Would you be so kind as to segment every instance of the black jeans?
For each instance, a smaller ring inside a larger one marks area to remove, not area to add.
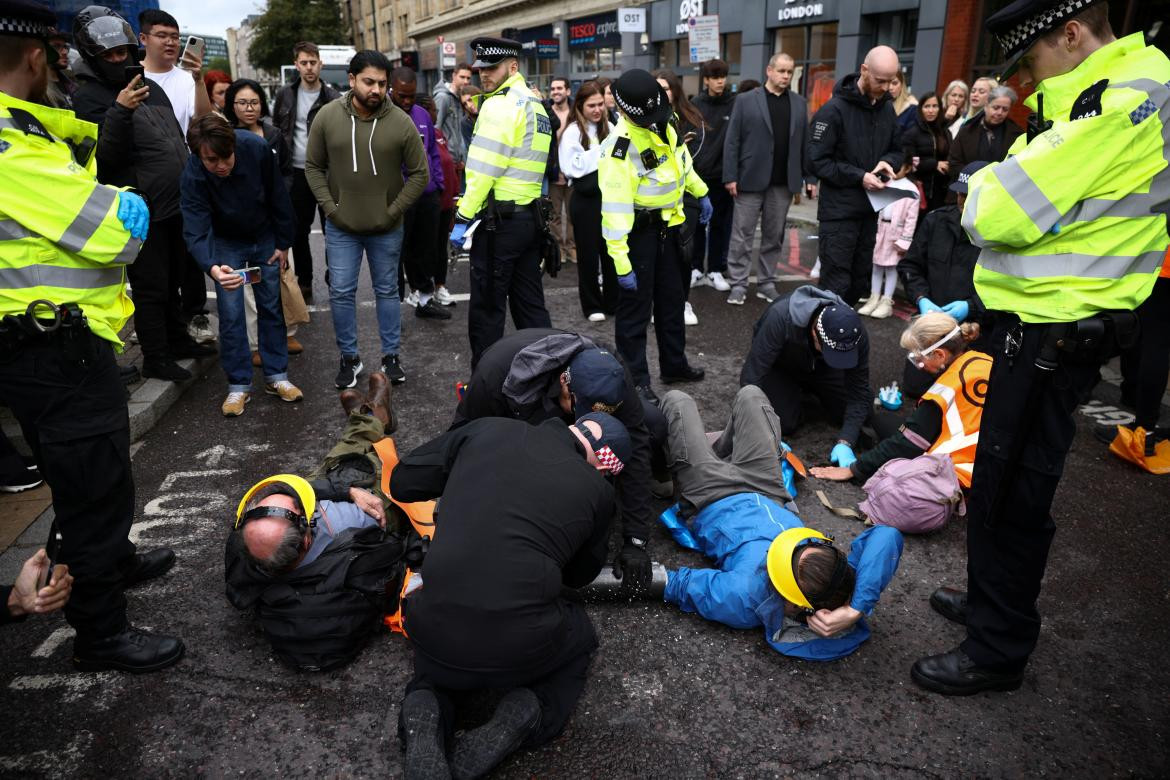
[[[581,605],[571,601],[562,601],[567,630],[554,655],[535,672],[530,669],[480,671],[452,668],[415,650],[415,675],[405,688],[405,695],[421,689],[431,690],[438,700],[446,746],[450,748],[456,720],[455,696],[459,693],[487,689],[509,690],[521,686],[532,690],[540,701],[541,717],[538,729],[521,745],[528,748],[537,747],[553,739],[562,732],[577,703],[586,682],[589,663],[598,643],[593,625]],[[473,641],[491,641],[484,637],[476,637]],[[403,734],[400,721],[400,739]]]
[[[1045,385],[1031,420],[1025,418],[1029,395],[1042,373],[1033,365],[1051,325],[1023,325],[1020,351],[1009,360],[999,339],[982,416],[967,515],[968,563],[967,637],[960,647],[976,664],[1009,672],[1022,671],[1038,639],[1041,620],[1036,604],[1055,527],[1050,509],[1076,429],[1073,416],[1077,406],[1085,402],[1099,378],[1099,361],[1064,358]],[[1010,463],[1011,450],[1018,436],[1025,437],[1019,464]]]
[[[1167,387],[1167,378],[1170,373],[1170,278],[1158,278],[1149,297],[1136,309],[1141,328],[1138,343],[1121,354],[1122,397],[1132,397],[1136,413],[1135,426],[1143,427],[1147,432],[1152,432],[1159,421],[1162,397]]]
[[[708,187],[708,196],[713,209],[713,216],[707,225],[697,224],[692,255],[692,268],[704,272],[726,272],[727,261],[731,236],[734,201],[721,182],[704,180]]]
[[[295,214],[295,231],[292,252],[295,272],[300,286],[311,287],[313,275],[313,259],[309,239],[316,213],[321,212],[321,224],[324,225],[324,214],[309,187],[303,169],[293,168],[290,196]]]
[[[449,259],[449,236],[453,226],[454,208],[440,211],[436,228],[434,251],[434,283],[438,286],[446,286]]]
[[[877,213],[856,219],[820,221],[819,230],[819,253],[821,264],[820,288],[836,293],[850,306],[854,306],[860,298],[868,294],[871,282],[872,260],[876,239]]]
[[[183,238],[181,215],[177,214],[168,218],[151,222],[148,237],[134,262],[128,266],[128,276],[133,290],[135,330],[145,359],[152,360],[169,359],[169,347],[190,340],[183,317],[184,306],[180,293],[180,285],[190,287],[192,283],[186,280],[189,267],[194,265]],[[199,281],[202,286],[205,277],[199,272]]]
[[[495,231],[489,231],[486,219],[478,228],[473,239],[470,261],[470,304],[468,324],[473,370],[484,351],[503,336],[507,311],[510,309],[515,329],[551,327],[551,320],[544,301],[536,223],[531,212],[523,208],[498,220]]]
[[[435,244],[434,237],[438,230],[439,213],[439,192],[425,193],[406,211],[403,219],[404,235],[400,269],[399,291],[402,296],[404,288],[401,283],[403,275],[413,291],[426,294],[433,294],[435,285]]]
[[[627,238],[629,256],[637,281],[637,291],[620,290],[615,326],[616,347],[637,386],[650,386],[650,381],[646,353],[647,329],[653,312],[661,375],[678,375],[684,373],[688,366],[685,350],[685,336],[683,314],[685,299],[680,271],[679,248],[679,227],[666,228],[655,220],[632,230]]]
[[[59,563],[67,564],[75,580],[64,615],[80,636],[100,637],[119,632],[126,626],[126,603],[121,586],[122,575],[133,562],[135,547],[128,539],[134,508],[134,490],[129,451],[130,437],[126,399],[111,343],[93,336],[94,360],[87,366],[67,359],[55,343],[29,345],[14,354],[0,357],[0,401],[11,408],[22,428],[52,494],[56,522],[62,537]]]
[[[582,311],[586,316],[598,312],[612,316],[617,310],[619,289],[615,270],[601,233],[601,197],[587,195],[571,188],[569,213],[576,245],[579,297]],[[602,275],[602,284],[598,284],[598,273]]]
[[[758,384],[770,401],[776,414],[780,418],[781,428],[785,436],[790,436],[797,432],[806,419],[806,395],[816,397],[830,422],[838,426],[842,424],[847,400],[847,394],[843,371],[830,368],[822,361],[818,360],[813,371],[797,372],[786,366],[776,365],[762,377]]]

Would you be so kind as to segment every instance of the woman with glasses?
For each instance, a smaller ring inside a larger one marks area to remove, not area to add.
[[[854,479],[864,483],[886,463],[896,458],[913,459],[926,453],[950,455],[959,484],[965,489],[969,488],[992,357],[968,346],[980,336],[980,326],[974,322],[960,322],[940,311],[933,311],[914,319],[901,336],[901,346],[908,350],[907,359],[912,365],[935,376],[935,382],[923,395],[913,412],[895,430],[890,421],[874,419],[874,426],[880,434],[889,433],[876,447],[862,454],[848,467],[815,467],[810,470],[814,477],[838,481]]]

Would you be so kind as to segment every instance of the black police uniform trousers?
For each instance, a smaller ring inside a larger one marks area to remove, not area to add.
[[[470,259],[470,295],[468,325],[473,370],[484,351],[503,336],[506,316],[509,309],[516,329],[551,327],[551,320],[544,301],[537,230],[534,216],[528,206],[518,206],[515,211],[497,217],[495,231],[488,231],[487,218],[477,227],[473,237]]]
[[[855,306],[858,300],[869,293],[871,279],[873,254],[876,242],[877,214],[873,213],[860,218],[821,221],[819,227],[819,256],[821,263],[820,287],[824,289],[836,293],[851,306]]]
[[[448,666],[416,650],[414,654],[415,673],[405,690],[405,695],[424,689],[432,691],[439,703],[446,746],[450,749],[456,724],[456,698],[461,694],[487,689],[505,691],[519,687],[529,688],[538,698],[542,716],[536,730],[521,746],[532,749],[546,743],[560,734],[570,718],[584,687],[591,658],[598,645],[595,629],[583,607],[578,602],[561,599],[565,630],[552,656],[537,667],[511,670],[473,670]],[[399,736],[405,743],[400,717]],[[491,637],[481,637],[480,641],[491,642]]]
[[[1013,358],[1005,354],[1004,330],[997,332],[987,395],[981,422],[967,513],[968,565],[967,637],[960,647],[976,664],[1005,672],[1022,672],[1037,641],[1041,623],[1036,604],[1055,528],[1050,509],[1076,429],[1073,415],[1098,381],[1101,360],[1064,356],[1046,383],[1034,363],[1052,326],[1024,324],[1017,332],[1023,332],[1018,352]],[[1044,385],[1032,419],[1024,419],[1030,392],[1037,381]],[[1018,436],[1026,437],[1018,464],[1010,464],[1010,454]],[[1014,317],[1005,314],[1002,324],[1010,331]]]
[[[1158,424],[1161,410],[1161,400],[1167,386],[1167,378],[1170,373],[1170,278],[1159,277],[1156,281],[1150,295],[1136,310],[1140,325],[1139,339],[1135,345],[1121,353],[1122,395],[1124,400],[1132,400],[1136,415],[1135,426],[1143,427],[1147,432],[1152,432]]]
[[[34,454],[42,474],[51,489],[56,523],[61,534],[59,563],[67,564],[75,579],[70,599],[64,609],[65,617],[81,636],[103,637],[122,631],[126,624],[126,602],[121,585],[123,576],[132,565],[135,547],[128,539],[134,508],[134,491],[129,450],[130,436],[126,398],[111,343],[93,335],[94,359],[86,366],[66,357],[57,343],[44,342],[28,345],[13,353],[0,353],[0,400],[14,413]]]
[[[764,392],[781,422],[781,428],[787,436],[795,433],[804,424],[807,414],[806,406],[814,396],[820,404],[826,418],[834,425],[842,425],[848,397],[843,370],[830,368],[821,360],[817,360],[813,369],[795,370],[790,366],[777,364],[761,377],[757,384]]]
[[[652,312],[659,355],[660,374],[667,376],[684,374],[688,367],[685,351],[685,328],[683,314],[685,299],[682,275],[684,269],[689,279],[689,270],[684,268],[680,256],[680,231],[678,226],[668,228],[658,219],[640,220],[627,236],[628,256],[637,280],[637,291],[620,290],[615,325],[616,347],[637,386],[650,386],[650,380],[646,354],[647,331]]]

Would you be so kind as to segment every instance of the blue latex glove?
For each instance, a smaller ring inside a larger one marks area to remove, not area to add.
[[[668,529],[676,542],[682,546],[694,550],[699,550],[699,546],[697,541],[678,515],[678,505],[676,504],[663,512],[659,517],[660,522]]]
[[[830,457],[830,461],[834,464],[841,467],[849,467],[856,462],[857,459],[851,447],[847,443],[839,442],[833,447]]]
[[[469,226],[468,223],[460,222],[456,222],[451,232],[449,239],[450,243],[454,246],[457,251],[462,251],[466,232]]]
[[[143,198],[135,193],[125,191],[119,193],[119,199],[117,217],[122,223],[125,229],[131,233],[132,237],[144,241],[147,236],[149,224],[149,210]]]
[[[700,224],[708,224],[713,215],[713,207],[708,196],[704,196],[699,200],[700,210],[699,220]]]
[[[617,280],[620,287],[628,291],[633,292],[637,290],[637,281],[636,276],[633,271],[618,276]]]
[[[957,300],[943,306],[941,311],[953,317],[956,321],[961,322],[965,321],[969,313],[969,304],[965,301],[961,300]]]
[[[928,298],[924,297],[918,300],[918,308],[920,314],[925,314],[931,311],[938,311],[942,309],[940,307]]]

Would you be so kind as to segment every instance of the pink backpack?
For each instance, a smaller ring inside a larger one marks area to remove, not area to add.
[[[965,516],[965,501],[949,454],[924,454],[912,459],[893,459],[884,464],[863,486],[867,498],[859,504],[861,510],[873,524],[891,526],[905,533],[925,533],[941,528],[952,515]]]

